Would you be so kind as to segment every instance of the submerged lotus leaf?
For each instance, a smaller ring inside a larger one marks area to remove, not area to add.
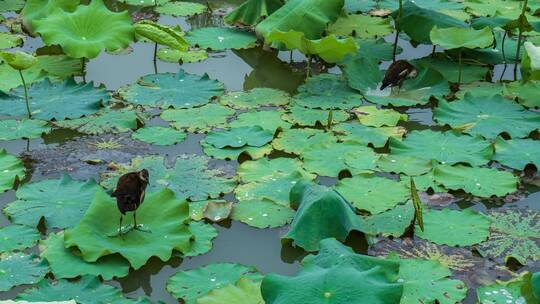
[[[430,40],[434,45],[438,45],[447,50],[453,49],[464,48],[472,49],[477,48],[485,48],[494,44],[494,37],[490,27],[485,27],[481,30],[477,30],[470,28],[457,27],[439,28],[436,25],[430,32]]]
[[[28,255],[21,253],[9,253],[0,256],[0,291],[8,291],[13,287],[25,284],[34,284],[42,280],[48,271],[48,267],[46,263],[42,261],[37,257],[33,255]]]
[[[255,88],[249,91],[231,92],[220,98],[220,103],[227,106],[237,109],[252,109],[264,106],[280,106],[288,104],[290,100],[288,93],[277,89],[267,88]]]
[[[143,118],[140,113],[132,109],[113,110],[108,108],[93,115],[76,119],[59,121],[54,123],[57,126],[63,128],[71,129],[84,134],[97,135],[107,133],[121,133],[137,129],[138,126],[143,124]]]
[[[160,48],[157,53],[157,58],[161,60],[166,62],[177,63],[192,63],[202,61],[208,58],[208,53],[204,50],[194,50],[184,51],[166,48]]]
[[[434,180],[448,189],[457,190],[461,189],[468,193],[481,197],[504,196],[517,190],[519,178],[509,172],[488,168],[473,168],[460,165],[455,166],[441,165],[434,168]]]
[[[274,228],[283,226],[291,222],[295,214],[294,210],[293,210],[288,207],[263,198],[264,199],[250,200],[243,200],[233,205],[231,217],[234,220],[240,221],[250,226],[262,229],[265,228]]]
[[[374,127],[391,126],[395,126],[401,121],[407,121],[408,119],[407,114],[402,114],[394,110],[390,109],[379,109],[375,106],[362,106],[352,110],[357,117],[361,124],[368,126]]]
[[[168,189],[163,190],[147,195],[145,201],[138,209],[138,223],[143,225],[152,232],[132,230],[121,237],[110,237],[118,232],[118,221],[121,215],[116,206],[116,200],[101,190],[96,192],[96,196],[78,225],[65,231],[65,248],[76,247],[81,251],[82,258],[88,262],[94,262],[102,257],[117,253],[126,258],[134,269],[140,269],[151,257],[155,256],[164,261],[170,260],[173,250],[182,251],[189,249],[191,233],[185,223],[189,218],[188,202],[176,198],[174,192]],[[133,217],[125,216],[124,221],[125,225],[133,225]]]
[[[302,162],[296,159],[280,157],[280,158],[267,159],[265,158],[254,161],[248,161],[244,162],[238,167],[237,172],[241,181],[245,183],[262,181],[279,176],[283,176],[291,174],[293,172],[300,172],[305,179],[314,179],[315,175],[305,172],[302,167]]]
[[[52,130],[47,121],[40,120],[26,119],[21,120],[4,120],[0,121],[0,140],[30,139],[38,138],[45,134],[49,133]]]
[[[210,131],[205,139],[205,142],[217,148],[239,148],[245,146],[260,147],[270,142],[273,137],[273,133],[264,129],[259,126],[254,126],[252,127],[239,127],[226,130]]]
[[[164,146],[171,145],[182,142],[186,139],[186,133],[171,128],[156,126],[152,127],[146,127],[138,130],[132,134],[132,138],[145,142],[156,145],[160,145]]]
[[[25,168],[23,162],[13,155],[7,153],[6,149],[0,149],[0,170],[2,173],[0,176],[0,192],[4,192],[13,188],[16,183],[24,179],[25,175]]]
[[[144,76],[135,84],[130,85],[119,90],[120,97],[131,103],[149,106],[158,106],[162,108],[174,107],[175,108],[191,108],[201,106],[209,103],[211,99],[221,95],[224,91],[223,84],[215,80],[210,79],[208,75],[201,76],[185,73],[182,69],[176,74],[167,73],[161,74],[153,74]]]
[[[227,15],[225,16],[224,21],[229,24],[234,25],[234,24],[249,25],[255,25],[273,13],[282,6],[284,2],[281,0],[249,0],[244,2],[237,7]]]
[[[525,265],[530,261],[535,261],[540,260],[540,212],[531,210],[505,210],[498,212],[490,212],[489,216],[491,220],[491,233],[489,239],[478,246],[478,250],[482,256],[506,262],[511,258],[517,260],[520,264]]]
[[[238,264],[228,263],[217,263],[189,270],[179,272],[167,280],[167,291],[172,294],[175,298],[183,300],[185,304],[193,304],[197,303],[197,299],[209,294],[213,290],[227,286],[227,285],[236,283],[242,277],[256,281],[260,280],[261,276],[254,267],[249,267]]]
[[[239,29],[233,28],[211,27],[205,27],[203,28],[195,29],[189,32],[186,36],[187,39],[191,45],[196,46],[202,49],[210,49],[216,51],[220,51],[228,49],[243,49],[255,47],[257,43],[257,39],[256,36],[249,32]]]
[[[340,36],[353,36],[362,39],[371,39],[377,37],[383,37],[393,32],[394,30],[390,22],[390,18],[373,17],[366,15],[357,14],[355,15],[343,15],[338,18],[335,23],[331,24],[328,29],[328,33]]]
[[[376,153],[370,148],[351,142],[343,143],[317,143],[304,150],[300,156],[304,162],[304,168],[308,171],[322,176],[337,177],[341,171],[348,171],[353,175],[364,173],[369,173],[376,169],[376,161],[378,157]]]
[[[211,225],[203,222],[190,222],[189,229],[193,236],[190,242],[189,248],[183,251],[183,256],[190,257],[201,255],[206,253],[211,250],[213,244],[212,242],[215,237],[217,237],[218,233],[217,229]]]
[[[468,246],[480,243],[486,240],[489,235],[490,220],[483,214],[468,209],[461,211],[446,209],[440,210],[427,210],[423,212],[424,232],[417,226],[415,229],[415,235],[419,237],[440,245],[459,246]],[[451,230],[451,234],[448,233]]]
[[[287,174],[275,173],[263,179],[239,185],[235,190],[235,196],[239,202],[245,201],[262,200],[269,200],[279,205],[285,206],[289,206],[289,194],[292,187],[298,182],[304,179],[304,175],[296,170]]]
[[[389,138],[395,138],[398,140],[402,138],[406,131],[403,127],[382,127],[376,128],[372,127],[368,127],[358,123],[344,123],[338,125],[333,129],[339,139],[345,142],[351,142],[366,145],[370,144],[377,148],[381,148],[385,146]]]
[[[451,102],[441,101],[438,106],[434,111],[434,119],[441,125],[447,124],[454,128],[470,134],[479,134],[487,138],[493,139],[502,133],[508,133],[511,137],[522,138],[527,137],[531,131],[537,130],[540,126],[540,114],[534,112],[528,111],[518,104],[506,99],[499,95],[488,97],[482,97],[478,98],[467,93],[462,100]]]
[[[102,50],[113,51],[126,48],[134,39],[135,31],[129,13],[125,11],[117,13],[109,10],[105,5],[102,0],[94,0],[88,5],[80,5],[72,12],[68,12],[58,9],[44,19],[33,21],[34,30],[39,33],[46,45],[60,45],[65,53],[69,56],[75,58],[84,58],[91,59],[97,57]]]
[[[490,161],[493,154],[493,148],[491,143],[484,140],[479,136],[474,137],[466,135],[461,135],[460,133],[452,131],[446,132],[439,132],[428,130],[413,131],[402,141],[390,138],[390,150],[392,155],[403,156],[409,156],[421,159],[438,161],[444,164],[467,163],[474,166],[483,165]]]
[[[206,6],[200,3],[186,2],[175,1],[173,2],[168,2],[158,5],[155,9],[156,12],[160,14],[171,15],[177,17],[185,17],[194,15],[202,13],[207,10]]]
[[[377,167],[383,171],[397,174],[401,173],[405,174],[409,176],[415,176],[424,174],[432,170],[432,162],[415,156],[397,155],[390,154],[381,156],[377,161]]]
[[[220,149],[215,147],[210,144],[206,143],[205,141],[201,141],[201,145],[205,154],[214,158],[226,160],[237,160],[241,156],[246,156],[253,160],[258,159],[270,154],[272,151],[272,146],[269,144],[259,147],[246,146],[238,148],[224,148]]]
[[[368,211],[372,214],[380,213],[393,208],[398,204],[406,201],[410,196],[410,192],[405,183],[382,177],[370,175],[357,175],[350,178],[342,179],[336,184],[335,189],[356,208],[363,210]]]
[[[495,153],[492,159],[504,165],[517,170],[522,170],[529,164],[533,164],[538,170],[540,167],[540,155],[534,151],[540,151],[540,141],[529,139],[517,139],[505,140],[501,137],[498,137],[495,142]]]
[[[22,250],[31,247],[40,239],[40,235],[36,229],[22,225],[13,225],[3,226],[5,227],[0,228],[0,252],[9,252],[13,251]]]
[[[326,74],[321,74],[310,78],[306,82],[297,89],[299,93],[295,96],[296,104],[302,106],[310,108],[329,110],[330,109],[339,109],[344,110],[351,109],[358,104],[361,103],[362,97],[358,92],[350,88],[345,80],[340,75]]]
[[[105,280],[110,280],[116,277],[123,277],[128,275],[130,266],[127,260],[118,255],[114,255],[106,256],[92,263],[87,262],[83,260],[75,249],[66,249],[64,246],[64,232],[58,233],[51,233],[47,239],[40,242],[41,257],[47,261],[55,278],[73,278],[86,275],[100,276]]]
[[[294,105],[289,108],[286,114],[282,115],[282,119],[296,125],[313,127],[319,124],[320,125],[328,127],[328,122],[330,115],[330,111],[317,109],[306,108],[301,106]],[[341,122],[348,120],[350,116],[347,112],[339,110],[332,110],[332,125],[335,125]]]
[[[323,130],[304,128],[297,128],[293,129],[287,129],[280,133],[277,138],[273,140],[272,144],[275,149],[289,153],[300,155],[309,150],[312,145],[320,145],[336,143],[337,139],[330,133],[322,131]]]
[[[392,236],[397,238],[404,234],[406,230],[411,224],[414,217],[414,207],[411,203],[401,204],[390,210],[382,213],[372,215],[368,217],[363,217],[366,225],[366,230],[364,233],[372,235]]]
[[[245,127],[259,126],[268,131],[272,132],[273,135],[277,129],[283,130],[288,129],[291,125],[287,122],[281,119],[282,112],[275,110],[259,111],[255,110],[251,110],[251,111],[239,114],[236,119],[230,122],[230,127],[234,128]]]
[[[67,228],[76,225],[83,216],[91,202],[98,187],[94,180],[90,180],[86,182],[73,180],[69,175],[64,175],[63,179],[48,179],[24,185],[17,190],[16,195],[18,200],[9,203],[3,211],[10,219],[14,223],[27,225],[33,227],[37,226],[42,218],[44,219],[46,228]]]
[[[206,295],[197,299],[197,304],[220,304],[224,303],[247,304],[264,304],[260,289],[261,282],[255,282],[247,278],[242,277],[234,284],[230,284],[224,287],[218,288],[211,291]]]
[[[210,104],[200,107],[189,109],[169,109],[162,112],[161,118],[171,123],[174,128],[182,130],[184,129],[189,132],[198,132],[196,131],[206,132],[215,127],[223,127],[227,124],[227,119],[235,113],[235,111],[219,104]]]
[[[0,49],[4,49],[18,47],[23,45],[23,37],[25,36],[17,35],[13,35],[8,33],[0,32]]]
[[[47,78],[46,80],[33,84],[29,89],[29,101],[31,113],[33,118],[45,120],[50,120],[54,119],[59,120],[78,118],[82,116],[96,113],[102,105],[102,101],[109,99],[109,95],[105,88],[95,88],[93,83],[77,84],[73,79],[69,79],[62,83],[51,83]],[[23,87],[18,87],[10,92],[10,94],[0,94],[0,113],[15,116],[25,116],[26,114],[24,91]]]
[[[142,20],[135,24],[134,28],[137,35],[143,37],[161,45],[164,45],[178,51],[186,51],[189,47],[189,42],[185,40],[183,32],[174,28],[164,25],[159,24],[149,20]]]

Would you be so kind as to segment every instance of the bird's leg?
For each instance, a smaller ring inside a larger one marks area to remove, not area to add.
[[[147,232],[151,233],[152,232],[148,229],[144,228],[142,224],[141,225],[137,225],[136,216],[136,212],[135,210],[133,216],[134,224],[134,228],[132,229],[137,230],[143,232]]]
[[[113,237],[122,236],[123,234],[122,227],[123,215],[121,215],[120,218],[119,223],[119,227],[117,232],[110,235],[107,236],[109,237]]]

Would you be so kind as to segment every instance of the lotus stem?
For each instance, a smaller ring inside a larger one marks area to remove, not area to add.
[[[311,62],[312,58],[311,55],[308,55],[306,69],[306,80],[310,77],[311,71]]]
[[[157,41],[154,46],[153,60],[154,70],[155,74],[157,74],[157,52],[158,46]]]
[[[461,83],[462,77],[462,51],[460,47],[459,51],[458,60],[459,60],[458,71],[458,85],[462,84]]]
[[[402,13],[402,0],[399,0],[399,7],[397,15],[397,17],[394,22],[395,24],[396,34],[394,42],[393,51],[393,63],[396,60],[397,46],[399,38],[400,28],[400,20]]]
[[[293,52],[291,49],[290,54],[289,63],[292,63],[293,61]]]
[[[86,63],[85,57],[82,57],[81,60],[81,71],[83,82],[86,82],[86,71],[85,67]]]
[[[333,110],[331,109],[328,114],[327,125],[327,130],[331,130],[333,122]]]
[[[30,119],[32,118],[32,117],[29,105],[28,89],[21,70],[19,70],[19,74],[24,88],[25,97],[26,107],[29,120]]]
[[[509,32],[505,30],[502,40],[501,46],[502,48],[502,53],[504,65],[504,67],[500,77],[499,81],[503,81],[502,80],[507,68],[507,63],[505,51],[505,41],[508,33]]]
[[[434,57],[436,49],[436,47],[437,46],[433,45],[431,55],[431,57]]]
[[[514,69],[514,81],[518,80],[517,79],[517,72],[518,64],[520,60],[520,57],[521,41],[523,37],[523,32],[522,30],[523,26],[522,22],[525,17],[526,7],[527,9],[528,0],[524,0],[524,1],[521,14],[519,18],[519,33],[518,37],[515,62]]]

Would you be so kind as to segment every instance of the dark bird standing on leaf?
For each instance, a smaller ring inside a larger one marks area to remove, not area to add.
[[[391,87],[398,86],[400,89],[402,84],[407,78],[413,78],[417,76],[417,69],[411,64],[404,60],[399,60],[392,63],[389,67],[385,74],[380,90],[384,90],[386,87],[391,86]]]
[[[136,220],[136,211],[143,202],[145,197],[145,192],[149,179],[149,172],[145,169],[137,172],[132,172],[122,175],[119,179],[115,190],[110,196],[116,198],[118,208],[121,213],[120,220],[119,234],[122,235],[122,220],[125,213],[133,211],[134,229],[139,229]]]

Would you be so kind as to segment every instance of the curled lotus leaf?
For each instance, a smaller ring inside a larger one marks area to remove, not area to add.
[[[289,153],[300,155],[309,150],[311,146],[315,146],[319,144],[331,144],[337,142],[337,138],[331,134],[322,130],[306,128],[294,128],[285,130],[279,133],[278,137],[272,141],[272,145],[275,149]]]
[[[15,184],[22,180],[25,176],[25,168],[23,162],[13,155],[7,153],[6,149],[0,149],[0,170],[2,173],[0,176],[0,192],[4,192],[13,188]]]
[[[290,101],[290,96],[285,92],[277,89],[267,88],[254,88],[249,91],[231,92],[225,95],[220,98],[220,103],[227,106],[237,109],[251,109],[263,106],[280,106],[288,104]]]
[[[150,20],[142,20],[135,24],[134,26],[136,34],[140,36],[150,40],[161,45],[164,45],[172,49],[182,51],[186,51],[189,47],[189,42],[184,38],[184,34],[180,31],[174,28],[156,23]]]
[[[281,118],[293,124],[301,126],[308,126],[313,127],[317,125],[320,125],[328,127],[328,123],[331,114],[332,119],[332,125],[336,125],[344,121],[348,120],[350,116],[347,112],[338,110],[332,110],[332,112],[330,115],[330,111],[325,110],[313,109],[294,105],[288,109],[287,113],[283,114]]]
[[[8,291],[13,287],[25,284],[34,284],[42,280],[48,271],[48,265],[44,262],[34,255],[29,255],[22,253],[6,253],[0,256],[0,291]]]
[[[144,118],[138,111],[131,109],[112,110],[107,108],[93,115],[75,119],[59,121],[54,123],[57,126],[62,128],[71,129],[84,134],[97,135],[107,133],[121,133],[137,129],[138,126],[144,124]]]
[[[248,304],[265,304],[261,294],[260,287],[261,283],[252,281],[248,278],[242,277],[234,284],[230,284],[224,287],[215,289],[211,291],[206,295],[197,299],[197,304],[218,304],[225,303]]]
[[[23,119],[21,120],[4,120],[0,121],[0,140],[30,139],[38,138],[45,134],[49,133],[52,130],[47,121],[30,119]]]
[[[255,47],[257,43],[257,38],[251,33],[240,29],[232,28],[209,27],[201,28],[190,31],[185,37],[191,45],[196,46],[202,49],[210,49],[216,51],[220,51],[228,49],[243,49]]]
[[[203,106],[190,109],[169,109],[162,112],[161,118],[171,123],[174,128],[181,130],[185,129],[189,132],[206,132],[213,128],[224,127],[227,123],[227,119],[233,115],[235,111],[224,106],[216,104],[209,104]]]
[[[524,43],[525,51],[522,61],[521,66],[521,75],[524,80],[540,80],[540,46],[535,45],[529,41]]]
[[[156,145],[166,146],[169,145],[173,145],[182,142],[186,139],[186,135],[184,132],[176,130],[171,128],[156,126],[152,127],[146,127],[138,130],[132,134],[132,138],[139,140]]]
[[[39,232],[34,228],[22,225],[15,225],[13,224],[0,228],[0,252],[4,252],[19,251],[33,246],[40,238]]]
[[[168,1],[159,5],[155,8],[155,11],[160,14],[171,15],[177,17],[185,17],[194,15],[202,13],[207,9],[206,6],[200,3],[173,1]]]
[[[234,220],[240,221],[250,226],[262,229],[265,228],[274,228],[283,226],[291,222],[295,213],[291,208],[276,203],[270,200],[262,198],[264,199],[250,200],[243,200],[234,204],[231,218]]]
[[[273,133],[264,129],[259,126],[255,126],[251,127],[239,127],[226,130],[211,131],[205,139],[205,142],[217,148],[238,148],[246,146],[257,147],[261,147],[270,142],[273,138]]]
[[[310,180],[315,178],[315,175],[308,173],[302,169],[302,162],[293,158],[285,158],[281,157],[279,158],[269,159],[265,158],[254,161],[248,161],[244,162],[238,167],[237,172],[241,181],[245,183],[261,181],[278,176],[288,175],[295,171],[302,173],[303,177]]]
[[[259,126],[266,130],[270,131],[274,134],[278,129],[283,130],[289,129],[291,126],[289,123],[281,119],[282,112],[277,110],[268,110],[262,111],[252,110],[247,112],[239,114],[235,120],[231,121],[229,125],[233,128]]]
[[[523,170],[527,165],[532,164],[538,169],[540,166],[540,155],[533,151],[540,151],[540,141],[529,139],[515,139],[505,140],[501,137],[498,137],[495,142],[495,152],[493,159],[504,165],[517,170]]]
[[[399,141],[407,131],[404,127],[381,127],[377,128],[365,126],[359,123],[342,123],[333,128],[334,131],[339,139],[345,142],[351,142],[367,146],[371,144],[374,148],[381,148],[385,146],[389,138],[394,138]]]
[[[30,54],[21,51],[17,51],[13,53],[5,51],[0,50],[0,57],[12,68],[20,71],[28,69],[37,64],[37,58]]]
[[[294,96],[296,104],[302,106],[309,108],[322,109],[326,110],[333,109],[339,109],[344,110],[351,109],[362,101],[362,96],[356,91],[354,89],[350,88],[344,78],[338,75],[328,74],[321,74],[310,78],[306,82],[298,88],[298,94]]]
[[[433,44],[438,45],[448,50],[452,49],[463,48],[473,49],[476,48],[486,48],[494,44],[494,38],[492,30],[490,27],[485,27],[479,31],[472,28],[453,27],[443,28],[438,28],[436,25],[430,32],[430,39]]]
[[[80,1],[74,0],[29,0],[23,3],[24,7],[21,12],[22,19],[23,23],[27,28],[32,29],[34,25],[33,24],[34,21],[43,19],[50,15],[58,9],[70,12],[74,11],[80,3]]]

